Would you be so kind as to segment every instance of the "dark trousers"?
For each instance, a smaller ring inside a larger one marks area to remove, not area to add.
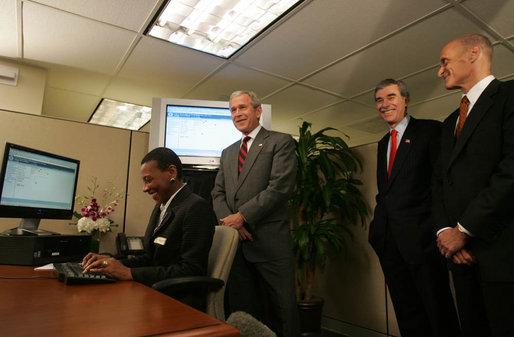
[[[464,265],[455,265],[450,263],[450,267],[454,281],[457,303],[463,334],[464,337],[510,337],[514,336],[514,283],[510,282],[483,282],[479,274],[478,266],[469,267]]]
[[[423,264],[407,264],[398,250],[397,246],[393,239],[389,236],[384,253],[380,260],[386,281],[391,297],[402,337],[455,337],[460,335],[458,320],[449,284],[449,276],[445,261],[436,250]]]
[[[263,262],[251,263],[246,260],[239,245],[232,267],[227,286],[228,312],[243,311],[264,322],[279,336],[290,337],[299,337],[299,315],[295,296],[294,273],[293,261],[289,258]],[[269,311],[269,322],[265,319]],[[264,306],[269,302],[269,310]]]

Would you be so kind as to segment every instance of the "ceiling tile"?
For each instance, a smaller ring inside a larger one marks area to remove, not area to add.
[[[305,120],[310,122],[315,118],[315,114],[312,115],[308,114],[312,111],[331,104],[340,99],[337,97],[299,85],[295,85],[265,99],[263,103],[272,104],[272,128],[275,130],[293,134],[298,134],[298,126]]]
[[[427,100],[447,94],[447,90],[445,89],[443,81],[437,76],[438,67],[436,66],[424,71],[402,79],[406,85],[410,95],[410,106],[414,105],[422,101]],[[355,97],[352,99],[361,103],[375,107],[374,88],[382,78],[374,84],[372,88],[365,93]]]
[[[375,135],[376,137],[380,138],[389,130],[388,126],[378,114],[374,114],[376,115],[364,120],[360,120],[346,126],[350,130],[357,130],[361,132],[364,132],[371,135]]]
[[[185,98],[191,98],[213,100],[224,100],[228,101],[231,93],[237,90],[251,90],[257,93],[260,97],[264,97],[278,89],[288,84],[288,82],[278,78],[233,64],[228,64],[189,93]],[[220,91],[221,87],[225,90]]]
[[[139,42],[125,64],[122,68],[119,74],[120,78],[145,82],[151,82],[155,81],[172,88],[172,91],[177,93],[180,98],[184,95],[199,82],[221,65],[224,61],[223,59],[187,48],[176,45],[150,37],[143,37]]]
[[[8,57],[19,57],[18,52],[18,39],[17,16],[17,1],[0,1],[0,55]]]
[[[312,130],[316,131],[326,127],[332,127],[338,130],[330,133],[332,134],[342,136],[348,144],[355,144],[354,140],[364,138],[369,139],[371,136],[373,139],[379,137],[374,135],[375,130],[370,131],[369,129],[358,127],[358,121],[367,121],[363,124],[366,125],[369,120],[377,116],[377,111],[373,108],[349,101],[345,101],[303,116],[302,118],[312,123]],[[378,130],[382,134],[383,127]],[[349,138],[344,137],[343,134],[347,135]]]
[[[317,74],[305,81],[311,84],[335,92],[350,96],[374,88],[374,84],[385,78],[399,78],[415,72],[438,63],[440,49],[448,42],[454,38],[472,31],[480,31],[475,25],[456,11],[451,9],[423,21],[407,30],[401,32],[384,41],[365,50]],[[376,82],[370,87],[370,81]],[[449,36],[448,31],[453,32]]]
[[[34,1],[45,5],[89,18],[107,23],[134,31],[139,31],[146,28],[144,25],[149,16],[151,16],[153,10],[162,0],[113,0],[91,1],[50,0],[34,0]]]
[[[338,129],[343,133],[348,136],[348,138],[344,138],[348,145],[352,147],[364,144],[374,143],[381,139],[387,131],[387,127],[385,123],[381,120],[379,120],[375,117],[371,120],[378,125],[374,133],[368,132],[353,128],[339,127]]]
[[[508,49],[503,45],[497,45],[494,49],[493,55],[492,68],[492,74],[500,78],[514,73],[514,53]]]
[[[48,70],[47,87],[52,88],[78,92],[91,95],[100,96],[108,85],[111,77],[106,75],[89,71],[63,66],[52,64],[47,64],[46,67]]]
[[[463,3],[463,6],[470,9],[473,13],[475,15],[485,22],[486,22],[494,29],[505,37],[508,37],[514,35],[514,1],[510,0],[490,0],[486,1],[480,0],[468,0]]]
[[[410,0],[390,0],[386,1],[366,0],[354,1],[325,0],[311,2],[270,33],[236,57],[237,62],[295,79],[302,77],[356,50],[434,10],[444,5],[438,1],[426,0],[416,1],[415,7]]]
[[[410,107],[414,106],[424,101],[444,96],[448,94],[448,90],[445,89],[443,80],[438,77],[437,72],[440,66],[437,65],[424,71],[402,79],[406,84],[410,94]],[[514,55],[502,45],[496,45],[494,51],[492,73],[499,78],[501,78],[512,73],[514,70],[513,64],[514,60]],[[374,87],[365,93],[353,98],[353,100],[366,104],[374,106]]]
[[[103,73],[112,74],[116,71],[118,65],[137,34],[128,31],[43,6],[26,2],[23,7],[24,45],[24,55],[25,59],[31,59],[71,66]]]
[[[354,123],[359,120],[368,119],[375,116],[377,114],[375,109],[367,106],[348,101],[343,101],[345,102],[338,103],[326,108],[321,109],[314,112],[303,115],[302,118],[309,121],[312,121],[313,129],[316,130],[329,126],[336,128],[342,128]]]
[[[151,79],[129,80],[122,78],[116,78],[111,82],[109,86],[105,91],[103,97],[104,98],[140,105],[152,107],[152,97],[181,97],[185,89],[186,88],[176,87],[173,82],[159,81],[161,80],[153,81]]]
[[[409,108],[409,113],[417,118],[428,119],[433,119],[442,121],[451,113],[458,108],[461,96],[461,92],[457,90],[450,92],[445,96],[413,106]]]
[[[97,96],[87,95],[60,89],[46,88],[43,103],[43,115],[78,121],[87,122],[89,118],[100,101],[100,97]]]

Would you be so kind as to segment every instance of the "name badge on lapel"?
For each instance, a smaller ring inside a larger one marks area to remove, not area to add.
[[[154,243],[159,245],[164,246],[166,242],[167,238],[163,237],[158,237],[154,239]]]

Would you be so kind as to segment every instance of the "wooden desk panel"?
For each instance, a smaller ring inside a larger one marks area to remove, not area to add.
[[[239,336],[239,330],[137,282],[118,282],[110,284],[82,285],[67,285],[52,278],[36,278],[34,279],[0,279],[0,334],[7,336],[145,336],[149,335],[170,336]],[[52,271],[34,271],[33,267],[0,265],[0,276],[21,277],[30,277],[35,276],[54,277]]]

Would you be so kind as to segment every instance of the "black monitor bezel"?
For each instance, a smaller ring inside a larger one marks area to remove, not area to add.
[[[79,160],[33,148],[7,142],[6,142],[3,156],[2,167],[0,174],[0,200],[1,200],[5,178],[8,156],[11,149],[17,149],[37,154],[43,155],[62,160],[73,162],[77,164],[77,168],[74,185],[73,198],[70,209],[58,209],[35,207],[13,206],[0,204],[0,218],[20,218],[43,219],[72,219],[75,205],[75,197],[78,181],[80,162]]]

